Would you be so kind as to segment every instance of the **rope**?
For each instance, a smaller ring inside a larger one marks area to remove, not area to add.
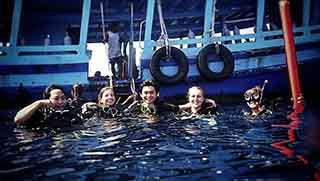
[[[103,5],[103,4],[104,3],[100,2],[100,6],[101,18],[102,27],[103,39],[105,42],[106,38],[105,30],[104,17],[104,13],[103,8],[104,10]]]
[[[136,96],[135,95],[137,95],[135,86],[135,82],[134,78],[132,78],[130,83],[130,87],[132,94],[133,95],[134,95],[134,101],[136,101]]]
[[[105,25],[104,20],[104,9],[103,4],[104,3],[100,2],[100,5],[101,19],[102,28],[103,38],[104,43],[106,40]],[[112,76],[114,75],[111,75],[109,81],[109,86],[113,88],[113,83]],[[105,51],[107,51],[106,47],[105,49]],[[104,45],[106,46],[106,44]]]
[[[147,20],[143,20],[140,24],[139,29],[139,46],[142,50],[143,49],[145,48],[141,45],[142,37],[142,26],[146,21]]]
[[[214,37],[215,35],[215,27],[214,29],[215,24],[215,20],[216,6],[216,2],[219,0],[214,0],[212,12],[214,13],[212,13],[211,26],[211,36]]]
[[[170,55],[171,54],[169,46],[169,40],[167,31],[166,26],[164,21],[163,16],[161,5],[161,0],[157,0],[157,6],[159,18],[160,26],[161,30],[161,34],[159,40],[164,40],[164,46],[166,46],[166,51],[167,55]]]

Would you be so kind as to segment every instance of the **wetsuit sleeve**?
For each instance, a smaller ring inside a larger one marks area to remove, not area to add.
[[[26,126],[28,128],[33,128],[38,127],[42,125],[43,121],[45,118],[43,109],[38,109],[31,117],[28,121],[24,122],[22,125]]]
[[[203,114],[210,114],[208,113],[212,114],[216,114],[217,112],[217,107],[212,107],[212,104],[208,103],[205,103],[204,106]]]

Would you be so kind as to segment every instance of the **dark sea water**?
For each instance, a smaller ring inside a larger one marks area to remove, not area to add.
[[[272,107],[273,114],[264,118],[252,121],[242,113],[246,105],[240,102],[235,102],[231,104],[220,105],[219,114],[205,117],[189,117],[185,115],[167,115],[156,118],[125,117],[115,120],[106,121],[94,119],[84,124],[71,129],[58,132],[49,131],[43,132],[36,132],[16,127],[12,122],[7,120],[0,123],[0,180],[160,180],[245,180],[314,180],[319,177],[320,137],[320,116],[317,103],[306,105],[306,111],[298,116],[288,116],[291,111],[290,105],[286,103],[280,103]],[[2,113],[3,120],[9,119],[15,111]]]

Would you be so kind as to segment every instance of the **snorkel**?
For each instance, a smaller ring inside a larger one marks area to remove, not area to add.
[[[259,103],[261,106],[263,96],[264,90],[265,87],[268,82],[268,80],[265,80],[263,84],[261,89],[261,93]]]
[[[247,103],[247,104],[251,110],[251,114],[255,116],[259,114],[260,112],[264,110],[264,106],[262,106],[262,102],[264,90],[266,85],[268,82],[268,80],[265,80],[262,86],[256,86],[247,90],[244,94],[244,97]]]

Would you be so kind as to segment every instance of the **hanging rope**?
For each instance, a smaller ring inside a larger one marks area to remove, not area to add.
[[[168,56],[170,55],[169,40],[167,31],[165,23],[163,17],[162,9],[161,4],[161,0],[157,0],[157,6],[159,18],[160,26],[161,30],[161,34],[159,38],[160,43],[161,42],[163,42],[164,45],[160,45],[162,46],[166,46],[166,52]]]
[[[212,15],[211,24],[211,36],[214,37],[215,35],[215,30],[214,25],[215,27],[215,20],[216,6],[216,2],[219,0],[214,0],[213,3]]]
[[[101,18],[102,30],[103,36],[103,40],[106,41],[105,27],[104,20],[104,13],[103,8],[104,10],[103,5],[103,4],[104,3],[100,2],[100,6]]]
[[[100,5],[101,21],[102,26],[102,30],[103,42],[106,43],[106,35],[105,29],[104,16],[104,10],[103,3],[101,0]],[[113,78],[112,80],[113,75],[110,75],[109,78],[109,86],[113,88]],[[107,54],[107,51],[106,44],[105,45],[105,50]]]

